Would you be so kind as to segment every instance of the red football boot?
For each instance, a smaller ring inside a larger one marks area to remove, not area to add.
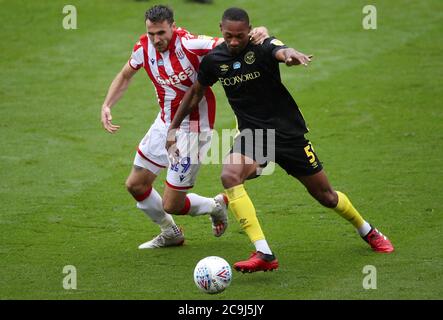
[[[394,251],[394,248],[389,239],[380,232],[375,228],[371,226],[371,231],[364,237],[363,238],[371,247],[374,251],[382,253],[390,253]]]
[[[252,253],[248,260],[238,262],[234,264],[234,269],[241,272],[246,273],[250,273],[260,271],[271,271],[279,267],[278,261],[274,255],[264,254],[259,251],[257,251]]]

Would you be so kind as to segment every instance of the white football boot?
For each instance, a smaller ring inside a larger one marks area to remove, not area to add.
[[[151,240],[142,244],[137,248],[142,249],[152,249],[165,247],[178,246],[183,245],[184,241],[184,235],[182,230],[176,226],[174,226],[162,232]]]
[[[218,194],[214,199],[216,206],[213,212],[210,213],[210,218],[212,222],[212,227],[214,236],[219,237],[224,233],[228,226],[228,200],[224,194]]]

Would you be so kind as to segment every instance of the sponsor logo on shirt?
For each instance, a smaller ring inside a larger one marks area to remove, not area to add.
[[[162,78],[161,76],[157,76],[156,78],[157,82],[161,85],[173,85],[178,84],[190,78],[194,73],[190,66],[183,71],[177,74],[172,74],[167,78]]]
[[[240,69],[241,65],[241,63],[237,61],[238,62],[234,62],[233,67],[233,69]]]
[[[161,60],[158,60],[157,65],[159,66],[163,66],[164,64],[164,63],[163,59],[159,59]]]
[[[247,74],[244,74],[228,78],[219,78],[220,83],[225,87],[232,86],[245,82],[259,78],[261,75],[259,71],[255,71]]]

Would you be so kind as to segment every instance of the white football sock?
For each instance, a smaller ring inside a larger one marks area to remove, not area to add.
[[[208,198],[200,196],[194,193],[189,193],[191,194],[187,194],[187,196],[190,202],[190,208],[188,214],[191,216],[195,216],[204,215],[210,213],[215,209],[216,205],[215,200],[212,198]]]
[[[358,233],[361,234],[359,235],[363,237],[365,236],[371,231],[371,227],[369,223],[365,221],[364,221],[363,225],[359,228],[358,229]]]
[[[176,225],[171,215],[166,213],[163,209],[162,199],[158,192],[153,188],[152,188],[151,192],[147,198],[142,201],[137,202],[137,208],[141,209],[153,222],[160,226],[161,230],[164,231]]]
[[[265,254],[272,254],[272,252],[266,240],[264,239],[260,240],[258,240],[254,242],[255,248],[256,246],[256,251],[259,251]]]

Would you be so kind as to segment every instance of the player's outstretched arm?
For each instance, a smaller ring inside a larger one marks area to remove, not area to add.
[[[112,82],[110,86],[106,97],[101,110],[101,121],[104,129],[111,133],[115,133],[120,127],[120,126],[112,124],[112,120],[111,109],[120,98],[127,89],[131,79],[138,70],[131,68],[127,62],[122,69],[117,75]]]
[[[285,48],[278,50],[275,55],[276,59],[284,63],[288,66],[298,65],[303,64],[301,65],[307,66],[309,62],[311,62],[313,55],[307,55],[300,52],[292,48]]]
[[[196,108],[203,97],[206,91],[207,87],[202,85],[197,79],[191,87],[185,94],[179,106],[169,127],[167,135],[167,139],[165,147],[171,160],[175,160],[179,154],[179,150],[175,147],[176,139],[176,131],[180,126],[185,117],[188,115]]]

